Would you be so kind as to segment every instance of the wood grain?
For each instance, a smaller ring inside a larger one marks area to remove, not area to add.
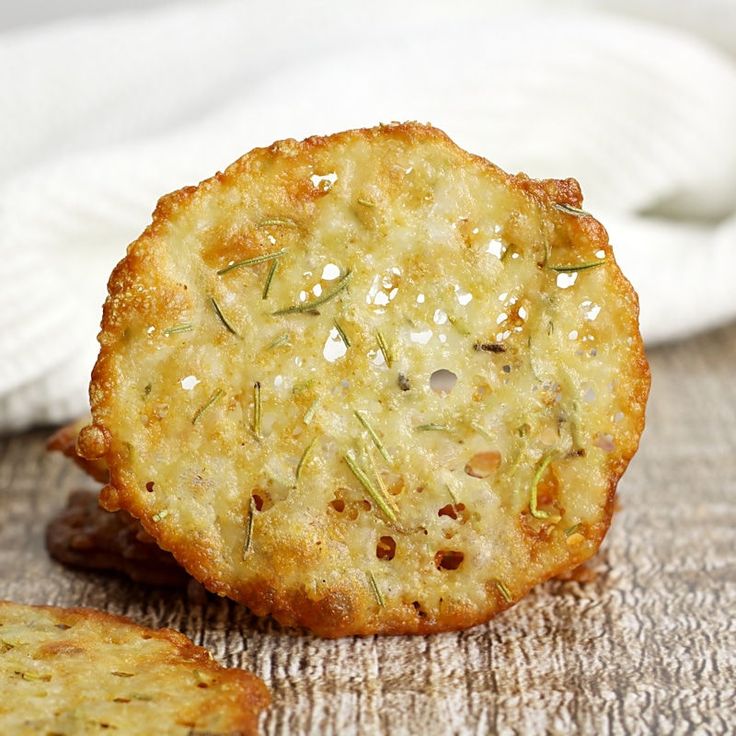
[[[348,639],[328,642],[257,619],[240,606],[196,591],[168,591],[134,585],[118,577],[71,571],[51,561],[42,547],[45,521],[64,504],[68,491],[91,484],[68,462],[43,452],[46,431],[0,439],[0,597],[24,602],[92,606],[127,615],[145,625],[175,627],[212,651],[223,665],[240,665],[259,674],[273,690],[274,702],[262,725],[266,734],[464,734],[609,733],[726,734],[736,730],[736,326],[651,353],[653,388],[643,446],[620,486],[621,510],[594,566],[598,574],[591,583],[552,581],[492,623],[461,633],[418,638]]]

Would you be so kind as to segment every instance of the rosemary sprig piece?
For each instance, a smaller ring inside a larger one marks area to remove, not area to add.
[[[378,330],[376,330],[376,338],[381,352],[384,358],[386,364],[389,368],[392,366],[393,358],[385,338],[382,333]]]
[[[271,284],[275,274],[278,264],[278,260],[274,259],[267,275],[262,294],[262,300],[267,299]]]
[[[347,335],[342,327],[336,319],[334,322],[334,326],[345,346],[347,348],[351,347],[351,343]]]
[[[304,415],[303,420],[305,424],[310,424],[313,419],[316,412],[317,407],[319,399],[316,399],[307,409]]]
[[[163,335],[168,336],[174,334],[186,332],[190,331],[194,329],[192,323],[182,323],[170,327],[163,330]]]
[[[305,463],[310,452],[317,441],[317,437],[314,437],[308,444],[303,452],[295,470],[295,479],[298,481],[302,470]]]
[[[266,348],[266,350],[270,350],[285,344],[289,343],[289,334],[285,333],[277,338],[270,344]]]
[[[255,436],[260,439],[261,438],[262,420],[262,410],[261,387],[260,381],[255,381],[253,389],[253,399],[254,403],[253,418],[253,424],[252,428]]]
[[[205,411],[224,395],[224,391],[218,387],[213,393],[210,397],[205,404],[204,404],[197,410],[193,416],[191,422],[194,426],[198,420]]]
[[[384,608],[385,606],[385,601],[372,572],[368,571],[367,575],[371,589],[379,607]]]
[[[166,509],[164,509],[152,515],[151,519],[155,522],[159,522],[165,518],[169,515],[169,511]]]
[[[501,581],[495,581],[495,585],[505,602],[510,603],[512,599],[511,593],[506,585]]]
[[[376,206],[375,202],[362,198],[358,198],[357,200],[358,204],[368,207],[374,207]]]
[[[253,496],[250,496],[248,514],[246,525],[245,541],[243,549],[243,558],[245,558],[252,548],[252,542],[254,519],[256,508],[255,500]]]
[[[471,421],[470,424],[471,428],[490,442],[494,442],[495,438],[484,428],[477,422]]]
[[[330,291],[326,291],[318,298],[278,310],[272,313],[275,316],[309,312],[334,298],[348,286],[352,272],[349,269]]]
[[[456,317],[452,315],[448,314],[448,320],[453,327],[463,336],[469,336],[470,332],[464,322]]]
[[[584,210],[567,204],[561,203],[554,203],[554,208],[562,212],[578,217],[587,216],[591,214]]]
[[[377,449],[386,462],[390,465],[392,464],[392,460],[379,436],[369,423],[365,413],[359,410],[355,410],[354,414],[359,421],[366,430]]]
[[[458,500],[456,495],[452,488],[450,482],[445,482],[446,488],[454,506],[458,506]]]
[[[214,309],[217,316],[228,331],[235,336],[239,336],[235,329],[232,327],[223,314],[220,308],[215,299],[212,296],[210,299]]]
[[[558,273],[573,273],[593,269],[605,264],[605,259],[601,259],[596,261],[579,264],[573,264],[567,265],[563,264],[557,265],[550,265],[546,267]]]
[[[274,226],[278,226],[292,228],[296,229],[298,227],[297,223],[292,220],[288,218],[268,218],[258,223],[257,227],[260,228]]]
[[[287,253],[287,248],[283,248],[278,251],[264,254],[235,262],[217,271],[217,275],[221,276],[235,269],[254,265],[280,258]]]
[[[354,457],[351,453],[344,454],[344,459],[350,470],[382,512],[392,523],[396,523],[397,517],[395,512],[365,472],[357,463]]]
[[[415,431],[439,431],[450,432],[450,427],[445,424],[430,423],[419,425],[415,427]]]
[[[540,519],[548,519],[553,515],[549,512],[538,508],[538,486],[543,475],[553,458],[553,454],[547,454],[542,460],[537,469],[533,478],[530,490],[530,501],[529,506],[531,515],[535,518]]]
[[[572,536],[573,534],[578,533],[580,529],[583,526],[579,523],[578,523],[574,525],[565,530],[565,536],[568,537]]]

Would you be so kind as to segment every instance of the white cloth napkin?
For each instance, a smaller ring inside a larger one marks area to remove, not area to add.
[[[643,331],[649,343],[680,337],[736,316],[736,59],[672,25],[673,16],[684,26],[701,5],[680,0],[672,16],[665,0],[658,6],[666,24],[583,9],[577,2],[520,2],[511,13],[500,0],[345,3],[293,1],[266,5],[234,2],[167,6],[159,10],[72,21],[0,37],[0,177],[0,432],[39,423],[61,421],[83,412],[107,276],[130,242],[144,229],[159,195],[211,175],[254,146],[278,140],[408,118],[434,123],[469,150],[486,156],[509,171],[525,171],[536,177],[577,177],[586,196],[585,206],[606,224],[620,264],[640,293]],[[644,6],[649,19],[657,15],[655,1]],[[712,12],[715,23],[735,15]],[[728,37],[719,26],[713,38]]]

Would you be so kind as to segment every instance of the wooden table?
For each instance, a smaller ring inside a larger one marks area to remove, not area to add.
[[[211,650],[224,665],[240,665],[259,674],[272,689],[274,702],[263,724],[268,734],[410,734],[736,733],[736,326],[652,352],[653,387],[643,445],[620,487],[621,509],[594,568],[598,574],[592,582],[550,582],[492,623],[462,633],[410,638],[376,638],[323,641],[301,633],[287,632],[226,600],[196,594],[196,590],[169,591],[137,586],[115,576],[71,571],[49,560],[43,545],[44,525],[73,489],[92,485],[70,463],[44,452],[45,431],[0,439],[0,597],[24,602],[92,606],[127,615],[146,625],[175,627]]]

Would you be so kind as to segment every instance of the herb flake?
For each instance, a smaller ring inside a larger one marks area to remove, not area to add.
[[[314,437],[308,444],[304,450],[296,467],[295,472],[295,479],[298,481],[302,470],[307,460],[309,454],[312,449],[317,441],[317,437]]]
[[[194,329],[192,323],[182,323],[167,328],[162,331],[164,336],[191,331]]]
[[[392,460],[379,436],[370,424],[364,412],[356,409],[353,413],[368,433],[371,439],[381,455],[388,464],[392,464]]]
[[[248,508],[248,515],[246,523],[245,540],[243,551],[243,558],[245,559],[247,555],[252,549],[252,542],[254,519],[256,508],[256,503],[254,497],[251,495]]]
[[[385,608],[385,601],[372,572],[370,570],[367,574],[369,584],[377,603],[380,608]]]
[[[334,322],[334,326],[337,332],[340,337],[346,348],[351,348],[351,343],[347,335],[342,327],[336,319]]]
[[[254,405],[253,414],[253,422],[252,429],[255,436],[260,439],[261,437],[262,423],[262,408],[261,385],[260,381],[255,381],[253,388],[253,401]]]
[[[500,594],[506,603],[510,603],[512,601],[512,597],[510,592],[507,586],[500,580],[495,581],[495,585]]]
[[[299,228],[296,222],[288,218],[268,218],[258,223],[257,227],[261,228],[277,226],[278,227],[286,227],[295,229]]]
[[[247,267],[280,258],[287,253],[287,249],[283,248],[278,251],[268,253],[234,262],[223,268],[217,271],[217,275],[221,276],[226,274],[233,270],[243,267]]]
[[[266,300],[268,296],[270,290],[271,284],[275,274],[278,264],[278,260],[274,259],[272,263],[266,278],[263,289],[262,294],[262,300]]]
[[[346,463],[353,474],[386,517],[392,522],[396,524],[397,518],[396,513],[393,508],[389,505],[389,502],[377,488],[365,472],[357,463],[355,458],[350,452],[343,456]]]
[[[558,273],[574,273],[588,270],[596,268],[605,264],[605,259],[600,259],[600,260],[578,264],[570,264],[550,265],[546,267]]]
[[[378,330],[376,330],[376,337],[378,344],[380,350],[382,354],[387,367],[391,367],[393,362],[393,358],[388,345],[382,333]]]
[[[546,470],[553,458],[552,454],[548,454],[541,461],[536,471],[531,484],[530,493],[530,501],[529,506],[531,515],[535,518],[540,519],[548,519],[553,515],[549,512],[538,508],[538,486]]]
[[[197,410],[193,416],[191,422],[194,426],[198,420],[204,412],[224,395],[224,391],[218,387],[213,393],[204,405],[203,405]]]
[[[435,431],[450,432],[450,427],[445,424],[430,423],[415,426],[415,430],[424,432],[427,431]]]
[[[271,314],[277,316],[309,312],[334,298],[348,287],[352,271],[348,270],[330,291],[326,291],[318,298],[288,307],[277,310]]]
[[[567,204],[561,203],[554,203],[554,208],[564,213],[572,215],[576,217],[591,216],[590,213],[582,209]]]
[[[239,336],[235,329],[231,325],[225,317],[215,299],[211,296],[210,300],[217,316],[227,330],[232,334],[236,336]]]

